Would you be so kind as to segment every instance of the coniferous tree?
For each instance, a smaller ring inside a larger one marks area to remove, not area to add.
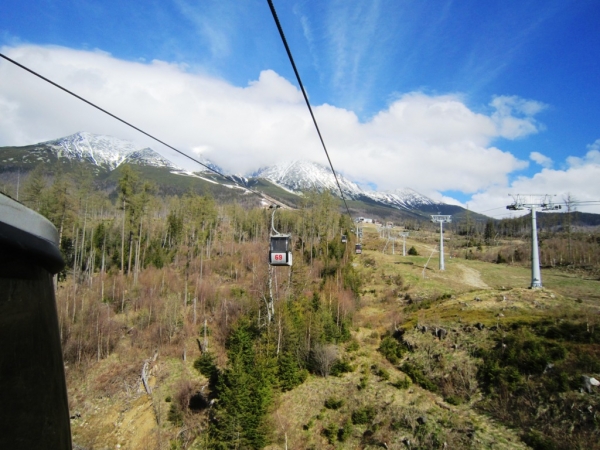
[[[273,393],[273,368],[269,358],[256,352],[254,340],[258,337],[247,321],[242,321],[232,332],[227,342],[229,362],[227,367],[220,375],[217,384],[217,401],[210,430],[216,448],[247,448],[258,449],[262,448],[267,444],[269,431],[266,417]]]
[[[38,212],[42,209],[44,200],[44,194],[47,184],[45,177],[45,170],[44,166],[40,164],[31,171],[23,187],[22,201],[28,206]]]

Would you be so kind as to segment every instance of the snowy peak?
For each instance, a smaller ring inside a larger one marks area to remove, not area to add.
[[[254,177],[267,179],[271,182],[294,192],[300,192],[312,189],[320,191],[330,191],[335,194],[339,194],[339,189],[332,171],[328,168],[313,162],[301,161],[293,161],[261,169],[251,175]],[[337,173],[337,177],[341,188],[345,195],[351,198],[356,198],[364,194],[361,188],[356,184],[343,177],[341,174]]]
[[[79,132],[72,135],[54,140],[41,143],[37,146],[48,146],[58,158],[65,158],[75,160],[84,161],[111,171],[115,169],[124,163],[166,168],[178,172],[183,170],[150,148],[144,148],[129,141],[103,135],[97,135],[86,132]]]
[[[296,193],[312,189],[316,189],[320,191],[328,191],[339,197],[340,193],[332,171],[328,168],[315,163],[303,161],[295,161],[260,169],[251,176],[266,179],[279,186]],[[357,184],[337,173],[337,177],[345,198],[371,201],[398,209],[409,210],[417,210],[439,204],[409,188],[404,188],[383,192],[362,190]]]
[[[156,167],[164,167],[173,170],[179,170],[179,168],[156,152],[150,148],[145,148],[140,150],[136,150],[128,154],[123,161],[125,163],[153,166]]]
[[[41,143],[40,145],[46,145],[52,148],[60,159],[62,157],[66,158],[86,161],[98,166],[103,166],[109,170],[113,170],[125,161],[129,155],[141,149],[137,147],[131,142],[108,136],[96,135],[85,132],[81,132],[55,140]]]
[[[402,209],[418,209],[424,206],[430,206],[437,205],[438,203],[425,196],[424,196],[409,188],[401,188],[391,191],[378,192],[376,191],[369,191],[364,194],[370,198],[381,203],[384,203]]]

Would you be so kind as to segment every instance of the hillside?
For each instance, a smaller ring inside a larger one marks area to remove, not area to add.
[[[598,448],[600,340],[597,329],[600,316],[600,238],[593,228],[580,229],[575,214],[568,229],[551,215],[540,220],[540,257],[544,289],[530,290],[528,219],[477,222],[471,214],[445,228],[446,271],[438,270],[438,229],[423,212],[402,210],[364,199],[350,200],[351,212],[359,212],[359,201],[375,215],[394,210],[403,226],[391,228],[361,223],[363,254],[354,254],[357,224],[342,211],[340,200],[329,193],[312,190],[299,195],[261,178],[242,181],[273,196],[268,203],[216,175],[175,173],[163,165],[120,163],[116,168],[94,171],[92,162],[64,159],[34,167],[23,180],[16,171],[21,200],[46,216],[57,226],[66,267],[58,276],[57,304],[72,419],[73,439],[77,449],[324,448]],[[266,261],[271,228],[291,236],[292,267],[270,267]],[[408,256],[401,256],[400,242],[389,240],[406,230]],[[277,196],[291,208],[273,210],[263,208]]]
[[[259,199],[213,175],[182,176],[162,166],[122,164],[100,176],[83,163],[70,167],[36,166],[19,186],[22,201],[48,217],[57,227],[66,267],[58,276],[57,304],[72,419],[73,439],[77,449],[129,448],[133,449],[244,448],[445,448],[572,448],[596,448],[598,389],[592,382],[600,378],[598,326],[600,293],[600,240],[594,231],[545,226],[540,231],[543,290],[529,290],[528,221],[485,222],[485,227],[453,222],[445,231],[446,271],[437,270],[438,229],[415,213],[394,229],[362,223],[363,255],[354,254],[356,222],[342,212],[340,200],[328,193],[308,192],[300,197],[263,179],[247,181],[294,206],[272,212]],[[270,267],[266,261],[271,228],[291,236],[293,267]],[[401,256],[401,243],[390,239],[406,230],[408,256]],[[369,202],[375,213],[385,206]]]
[[[281,339],[291,339],[293,312],[298,308],[317,317],[348,318],[348,337],[341,335],[315,348],[323,352],[319,365],[276,394],[266,416],[266,449],[341,448],[498,448],[599,448],[594,413],[600,405],[600,388],[584,391],[581,376],[600,378],[600,337],[599,333],[600,287],[597,280],[555,270],[543,270],[544,289],[529,290],[529,268],[455,258],[447,259],[444,273],[436,269],[435,234],[420,232],[407,241],[420,255],[404,256],[381,251],[385,243],[374,226],[365,225],[362,256],[344,250],[340,262],[347,261],[361,286],[354,300],[336,286],[335,277],[323,276],[321,261],[311,265],[298,256],[287,285],[287,269],[276,269],[279,287],[275,318],[259,353],[278,352]],[[114,340],[110,354],[68,366],[74,441],[82,448],[214,448],[215,435],[210,432],[215,407],[208,389],[226,392],[212,384],[204,355],[212,354],[222,376],[239,371],[236,378],[249,376],[231,366],[231,333],[236,333],[235,320],[243,322],[243,310],[252,311],[251,277],[266,275],[261,265],[264,242],[231,243],[210,257],[193,258],[189,271],[182,271],[181,260],[159,271],[150,267],[139,274],[139,285],[130,293],[120,293],[123,280],[116,275],[96,282],[87,296],[102,289],[115,299],[117,308],[110,320],[122,329],[91,344],[90,353]],[[156,350],[144,338],[156,323],[163,323],[165,336]],[[75,287],[67,282],[59,287],[59,308],[69,309],[68,292]],[[139,374],[147,366],[149,393],[145,390]],[[187,318],[189,325],[178,326],[172,312]],[[153,316],[151,298],[164,299]],[[308,296],[289,297],[288,289]],[[185,289],[185,276],[196,281]],[[240,258],[248,271],[237,269]],[[244,441],[249,448],[263,448]],[[441,338],[431,332],[442,329]],[[100,329],[110,330],[102,320]]]

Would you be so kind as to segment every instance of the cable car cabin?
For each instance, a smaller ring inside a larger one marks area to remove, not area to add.
[[[0,194],[0,343],[0,391],[2,395],[2,406],[0,410],[0,449],[53,449],[70,450],[72,446],[66,384],[53,282],[52,277],[62,269],[64,264],[58,245],[58,234],[56,228],[45,218],[8,197]]]
[[[362,244],[356,244],[355,247],[355,253],[358,254],[362,254]]]
[[[269,264],[273,266],[292,266],[291,235],[277,235],[270,237]]]
[[[341,242],[343,243],[347,243],[347,237],[346,235],[342,235],[341,238]]]

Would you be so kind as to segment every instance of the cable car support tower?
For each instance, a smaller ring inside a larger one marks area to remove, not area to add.
[[[450,223],[452,215],[431,215],[431,221],[435,223],[440,223],[440,254],[439,271],[445,271],[444,262],[444,258],[443,235],[443,223]]]
[[[539,253],[537,233],[536,212],[538,210],[542,211],[557,210],[561,209],[561,205],[554,205],[551,200],[551,195],[513,195],[509,194],[513,199],[513,204],[507,206],[506,209],[514,211],[528,209],[531,213],[531,225],[532,229],[531,238],[531,284],[530,288],[535,289],[542,288],[541,276],[539,260]]]
[[[410,236],[409,235],[409,232],[402,232],[398,235],[403,238],[403,256],[406,256],[406,237]]]

